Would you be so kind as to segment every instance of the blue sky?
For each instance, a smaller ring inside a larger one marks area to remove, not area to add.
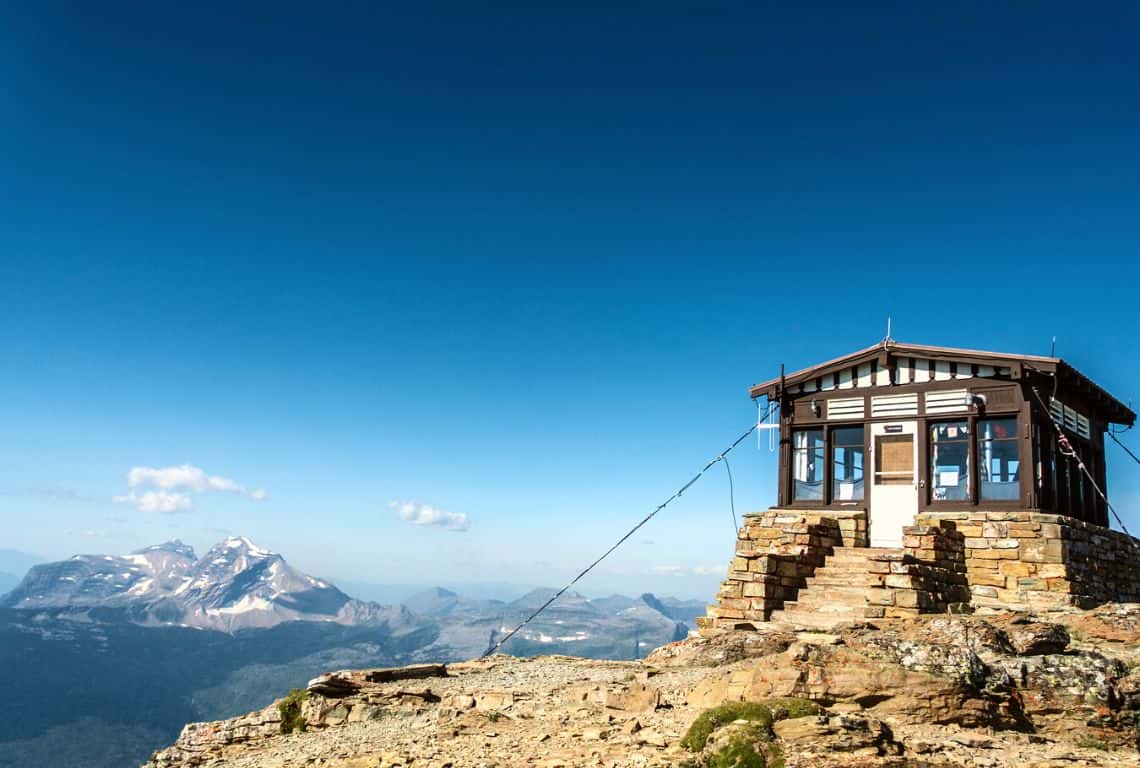
[[[7,11],[0,37],[0,245],[1,545],[54,557],[81,551],[124,551],[178,535],[201,549],[230,532],[247,535],[316,574],[358,581],[560,583],[684,481],[755,417],[747,385],[878,341],[890,314],[899,340],[1043,354],[1056,334],[1059,353],[1126,402],[1138,394],[1136,285],[1140,274],[1140,52],[1135,44],[1140,14],[1135,3],[1002,5],[672,5],[578,8],[428,4],[247,4],[44,4]],[[710,597],[732,551],[727,484],[719,467],[581,586],[588,592],[651,590]],[[190,511],[148,512],[124,501],[131,467],[201,467]],[[738,512],[773,503],[774,456],[752,442],[733,455]],[[1112,447],[1109,493],[1133,529],[1140,529],[1140,469]],[[465,532],[403,522],[391,501],[420,503],[467,519]]]

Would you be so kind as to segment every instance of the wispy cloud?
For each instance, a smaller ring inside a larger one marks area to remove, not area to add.
[[[701,576],[720,575],[725,572],[725,566],[678,566],[665,565],[652,568],[652,573],[661,576]]]
[[[196,466],[185,464],[180,466],[162,467],[132,467],[127,474],[128,493],[112,497],[114,502],[129,504],[144,512],[170,513],[192,511],[194,503],[194,495],[208,492],[229,493],[260,501],[268,498],[265,489],[248,489],[243,485],[229,478],[218,475],[211,475]]]
[[[44,498],[59,501],[106,504],[107,500],[105,496],[97,496],[61,486],[33,486],[0,491],[0,496]]]
[[[109,536],[109,532],[105,530],[95,529],[64,529],[64,535],[79,536],[90,538],[105,538]]]
[[[160,491],[147,491],[140,493],[132,489],[127,494],[114,496],[112,501],[130,504],[141,511],[166,513],[187,512],[193,510],[193,501],[189,494]]]
[[[467,531],[471,525],[467,513],[448,512],[426,504],[415,502],[403,502],[395,500],[388,503],[390,509],[398,510],[400,519],[411,524],[421,526],[431,526],[453,531]]]

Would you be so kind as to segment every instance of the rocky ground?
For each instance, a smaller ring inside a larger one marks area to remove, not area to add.
[[[337,768],[541,766],[695,766],[878,767],[1071,768],[1075,766],[1134,766],[1140,763],[1140,605],[1110,606],[1038,620],[1009,614],[943,617],[845,626],[823,633],[774,624],[759,632],[729,632],[713,638],[694,638],[662,647],[643,662],[606,662],[554,655],[524,659],[502,656],[459,664],[330,673],[271,707],[234,720],[188,725],[176,744],[155,754],[147,768],[328,766]]]

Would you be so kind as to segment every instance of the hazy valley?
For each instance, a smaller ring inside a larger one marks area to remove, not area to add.
[[[85,555],[35,566],[0,602],[0,671],[15,689],[35,692],[31,697],[7,697],[0,706],[0,766],[48,768],[81,763],[96,768],[137,765],[153,750],[171,741],[185,722],[228,717],[261,707],[324,670],[475,658],[551,595],[550,589],[535,589],[510,601],[472,598],[441,587],[423,591],[394,606],[354,599],[329,582],[297,571],[280,556],[239,537],[220,542],[200,558],[181,542],[169,542],[126,555]],[[564,653],[590,658],[631,659],[685,635],[704,604],[667,598],[614,596],[592,599],[570,592],[502,648],[511,654]]]

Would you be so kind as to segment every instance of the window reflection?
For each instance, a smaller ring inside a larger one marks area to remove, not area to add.
[[[824,442],[822,429],[793,431],[793,500],[822,500],[824,466]]]
[[[933,501],[943,501],[968,500],[970,496],[969,489],[969,425],[967,420],[932,424],[931,429],[931,441],[930,484]]]
[[[861,501],[864,497],[864,452],[865,431],[863,426],[835,428],[831,429],[833,478],[832,483],[832,501]]]
[[[1017,439],[1017,421],[1015,417],[979,420],[977,427],[978,451],[980,475],[980,498],[984,500],[1018,500],[1020,496],[1019,472],[1020,468]]]

